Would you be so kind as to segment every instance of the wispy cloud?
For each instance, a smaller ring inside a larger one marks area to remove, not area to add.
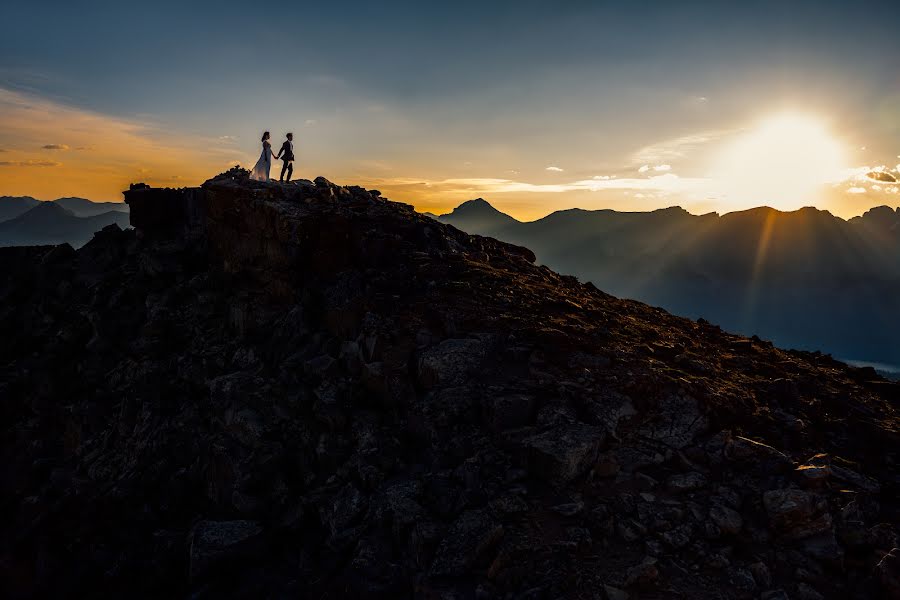
[[[645,178],[592,178],[557,184],[538,184],[501,178],[452,178],[440,180],[407,179],[401,178],[386,180],[386,183],[397,185],[420,186],[437,191],[462,194],[553,193],[560,193],[577,191],[626,190],[658,192],[683,192],[703,189],[710,180],[699,178],[682,178],[674,174],[669,173]]]
[[[21,161],[0,161],[0,167],[57,167],[62,166],[62,163],[53,161],[35,160],[25,160]]]
[[[661,164],[669,164],[688,157],[692,152],[705,145],[718,140],[736,131],[734,130],[723,129],[719,130],[711,130],[690,134],[675,138],[665,140],[645,146],[633,153],[631,157],[632,164],[642,165]]]
[[[556,166],[549,166],[545,168],[546,171],[557,172],[562,172],[565,170],[561,168]]]
[[[47,144],[42,146],[42,149],[46,150],[61,151],[66,151],[70,149],[68,145],[62,144]]]
[[[305,127],[310,127],[314,126],[318,124],[318,120],[314,119],[307,119],[303,122]]]

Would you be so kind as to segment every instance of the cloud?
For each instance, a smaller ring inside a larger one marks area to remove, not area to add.
[[[466,195],[479,195],[513,193],[559,193],[581,191],[593,192],[605,190],[620,190],[643,191],[664,193],[702,191],[708,188],[709,180],[697,178],[681,178],[675,174],[667,173],[662,175],[640,178],[621,178],[576,180],[568,183],[552,184],[537,184],[509,179],[497,178],[457,178],[438,180],[430,180],[403,178],[390,179],[377,182],[377,185],[426,187],[429,192]]]
[[[48,144],[43,146],[42,145],[42,149],[47,150],[54,150],[65,151],[69,150],[69,146],[64,144]]]
[[[862,187],[852,187],[847,190],[848,193],[853,194],[863,194],[867,192],[866,188]]]
[[[22,161],[0,161],[0,167],[57,167],[62,166],[62,163],[52,161],[34,160],[26,160]]]
[[[544,170],[554,172],[562,172],[565,170],[556,166],[549,166]]]
[[[672,167],[670,165],[666,164],[660,164],[662,165],[657,165],[653,167],[653,170],[657,172],[665,172],[670,171]]]
[[[592,179],[595,180],[599,180],[603,181],[608,180],[611,178],[609,175],[601,175],[603,176],[597,175],[599,176],[593,176]]]
[[[878,170],[876,171],[871,171],[866,174],[867,177],[873,180],[890,183],[893,183],[897,181],[896,177],[889,173],[885,171]]]
[[[644,173],[650,170],[650,166],[646,164],[644,165],[642,165],[638,170],[639,173]]]
[[[49,160],[52,156],[38,143],[32,151],[10,149],[10,154],[3,154],[3,191],[8,194],[41,197],[77,196],[101,200],[121,199],[121,190],[127,189],[138,168],[147,167],[155,174],[172,173],[184,175],[186,183],[199,184],[211,175],[222,171],[221,164],[227,160],[245,163],[253,160],[232,145],[223,143],[214,136],[186,135],[174,126],[149,119],[127,119],[64,104],[58,101],[0,87],[0,140],[23,139],[39,140],[64,139],[66,144],[46,144],[49,147],[92,151],[67,152],[65,164]],[[151,185],[170,183],[166,178],[150,176],[144,181]]]
[[[237,140],[237,137],[232,135],[223,135],[218,137],[218,139],[223,141],[232,142]]]
[[[318,120],[314,119],[307,119],[303,122],[305,127],[309,127],[314,126],[318,124]]]
[[[657,163],[666,164],[685,158],[692,152],[702,146],[718,140],[735,131],[730,129],[704,131],[662,141],[642,147],[632,154],[631,160],[632,164],[644,165]]]

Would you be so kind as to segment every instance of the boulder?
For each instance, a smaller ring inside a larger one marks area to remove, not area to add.
[[[543,433],[525,439],[523,444],[527,451],[529,468],[534,475],[547,481],[559,484],[568,482],[585,473],[595,462],[606,439],[606,431],[598,427],[577,423],[557,426]]]
[[[438,547],[429,574],[434,577],[465,575],[478,564],[486,559],[488,554],[503,535],[503,527],[486,510],[472,510],[464,513],[455,521]]]
[[[418,363],[419,381],[424,388],[431,388],[439,385],[446,386],[451,386],[465,383],[470,373],[482,364],[486,353],[485,344],[479,339],[448,339],[435,346],[428,348],[421,352]]]
[[[809,522],[813,515],[814,504],[812,496],[803,490],[795,489],[780,489],[778,490],[770,490],[763,493],[763,505],[769,517],[769,521],[773,528],[779,531],[786,531]]]
[[[262,528],[257,522],[244,520],[234,521],[200,521],[193,528],[190,545],[190,578],[195,580],[208,576],[216,569],[225,568],[234,561],[249,555],[262,532]]]

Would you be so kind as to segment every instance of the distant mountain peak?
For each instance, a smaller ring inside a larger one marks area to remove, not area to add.
[[[458,214],[466,212],[488,212],[508,216],[497,209],[487,201],[482,198],[477,198],[464,202],[454,209],[451,214]]]
[[[55,202],[49,201],[41,201],[27,212],[23,214],[20,218],[26,218],[37,215],[46,216],[63,216],[76,217],[75,213],[69,209]]]

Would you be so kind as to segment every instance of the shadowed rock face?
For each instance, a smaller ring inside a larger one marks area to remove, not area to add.
[[[108,595],[135,597],[497,597],[871,598],[896,593],[898,499],[896,385],[817,353],[788,352],[607,294],[534,264],[534,254],[523,248],[464,233],[364,190],[319,180],[291,186],[250,182],[246,171],[232,170],[193,190],[134,189],[126,193],[134,231],[108,227],[77,252],[68,246],[0,249],[0,394],[2,401],[5,508],[0,524],[0,570],[8,597]]]

